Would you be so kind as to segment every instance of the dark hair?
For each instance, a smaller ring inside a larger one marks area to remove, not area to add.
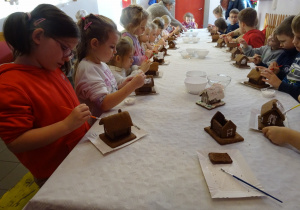
[[[44,35],[48,37],[55,38],[67,37],[70,38],[80,38],[80,33],[76,24],[71,18],[62,11],[56,7],[52,5],[48,4],[40,4],[30,13],[18,12],[13,13],[7,17],[4,23],[3,27],[3,31],[6,42],[12,47],[14,57],[20,56],[26,54],[30,54],[32,49],[32,38],[31,36],[34,30],[41,27],[44,31]],[[62,69],[68,73],[71,64],[67,61]]]
[[[218,18],[214,23],[217,28],[218,26],[219,31],[220,31],[224,32],[227,28],[227,24],[224,18]]]
[[[300,33],[300,15],[298,15],[294,17],[291,25],[293,31],[297,33]]]
[[[76,69],[80,61],[85,57],[86,57],[88,49],[90,42],[93,38],[96,38],[99,42],[100,44],[104,44],[109,38],[110,33],[112,32],[118,34],[120,34],[117,29],[117,27],[115,23],[110,19],[104,16],[100,15],[97,15],[91,14],[81,19],[78,23],[79,28],[81,32],[81,40],[79,44],[77,46],[77,51],[78,57],[77,61],[75,65],[75,69]]]
[[[183,19],[184,17],[184,22],[187,16],[188,17],[189,17],[193,19],[194,17],[192,13],[188,12],[186,14],[185,12]]]
[[[228,13],[231,14],[239,14],[239,10],[235,8],[233,9]]]
[[[245,26],[251,27],[255,27],[258,21],[257,18],[257,13],[255,9],[251,8],[246,8],[242,10],[241,10],[238,15],[238,17],[239,21],[244,23],[247,25]]]
[[[129,39],[127,39],[123,37],[124,38],[119,39],[119,40],[116,46],[116,50],[117,52],[108,64],[113,65],[115,64],[115,59],[117,55],[121,57],[122,58],[127,55],[134,50],[134,47],[132,43],[127,40]]]
[[[153,19],[153,23],[157,25],[159,29],[164,29],[164,21],[161,17],[157,17]]]
[[[296,15],[292,15],[288,17],[283,20],[277,27],[274,32],[275,35],[285,35],[289,37],[293,38],[294,36],[292,29],[292,23],[295,16]]]

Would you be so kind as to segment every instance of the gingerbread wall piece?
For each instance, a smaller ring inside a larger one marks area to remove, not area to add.
[[[144,74],[149,75],[157,76],[159,72],[158,71],[159,67],[159,63],[157,62],[152,62],[150,66],[148,71]]]
[[[158,52],[158,54],[155,54],[153,57],[153,61],[156,62],[157,62],[161,65],[165,63],[164,58],[164,52]]]
[[[229,53],[233,48],[236,48],[238,44],[235,42],[229,42],[228,41],[227,46],[229,49],[228,48]]]
[[[230,51],[231,55],[231,60],[235,60],[236,56],[240,54],[243,54],[241,50],[237,47],[235,48],[234,48]]]
[[[271,86],[267,84],[263,81],[263,77],[260,75],[260,71],[258,67],[257,67],[253,69],[252,69],[247,76],[249,78],[248,81],[245,81],[244,84],[250,86],[254,88],[259,89],[265,88]]]
[[[222,145],[234,143],[239,142],[244,140],[244,138],[237,133],[236,130],[236,125],[230,120],[225,119],[224,115],[220,112],[219,111],[212,117],[211,122],[211,126],[209,127],[205,127],[204,130],[211,135],[211,137],[215,139],[218,143]]]
[[[282,104],[276,99],[274,99],[262,105],[261,109],[261,113],[258,117],[258,126],[259,130],[260,130],[265,127],[270,126],[284,126],[283,121],[284,123],[285,117],[284,113],[283,115],[284,110]]]
[[[212,34],[212,42],[217,42],[219,38],[219,35],[218,34],[214,34],[213,36]]]
[[[217,41],[217,43],[216,47],[221,48],[225,47],[226,44],[224,39],[219,38]]]
[[[136,95],[144,95],[157,93],[156,92],[154,88],[154,80],[152,75],[147,75],[146,77],[146,81],[150,81],[146,83],[141,87],[135,90]]]
[[[123,144],[136,138],[136,136],[132,133],[131,132],[131,126],[133,126],[133,124],[130,116],[128,112],[126,111],[123,112],[119,109],[117,114],[111,115],[107,117],[101,118],[99,124],[104,126],[104,130],[105,132],[99,135],[100,139],[104,141],[107,145],[113,148],[117,147]]]
[[[246,64],[250,61],[249,60],[248,57],[242,54],[238,54],[235,58],[235,62],[236,61],[233,65],[234,65],[239,68],[250,68],[250,66]]]
[[[200,94],[201,98],[201,100],[196,102],[196,104],[201,106],[209,110],[225,105],[225,101],[220,100],[224,98],[224,88],[221,84],[217,84],[215,83],[210,87],[206,89]]]
[[[169,49],[177,49],[176,44],[177,43],[173,40],[169,40],[171,41],[168,41]]]

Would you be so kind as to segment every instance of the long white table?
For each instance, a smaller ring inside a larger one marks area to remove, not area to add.
[[[155,85],[159,94],[136,97],[136,103],[130,107],[122,103],[105,115],[114,114],[119,109],[129,111],[134,124],[146,130],[149,134],[133,144],[104,156],[96,148],[85,136],[24,209],[175,209],[298,209],[300,204],[300,180],[299,176],[300,168],[300,159],[299,152],[289,146],[281,147],[274,145],[259,132],[250,130],[248,126],[251,108],[260,109],[262,104],[270,100],[262,96],[260,91],[242,85],[238,83],[247,77],[249,70],[238,69],[229,62],[231,53],[226,53],[224,49],[215,48],[216,43],[207,43],[211,41],[206,30],[202,29],[198,35],[201,39],[198,44],[184,44],[178,39],[178,45],[179,49],[167,51],[171,56],[164,58],[171,61],[169,65],[161,66],[159,70],[163,73],[163,77],[155,79]],[[210,149],[222,150],[237,149],[241,153],[265,191],[282,200],[282,204],[268,197],[212,199],[209,192],[197,155],[197,151]],[[208,75],[220,73],[231,76],[232,81],[225,90],[225,106],[209,111],[195,104],[200,97],[186,92],[184,84],[185,75],[188,70],[199,70],[206,71]],[[210,121],[216,111],[220,111],[237,125],[237,132],[245,138],[243,142],[221,146],[205,132],[204,127],[210,126]],[[211,50],[205,59],[182,59],[179,51],[190,47],[205,48]],[[286,109],[298,104],[292,97],[284,93],[276,91],[276,97]],[[300,131],[299,116],[300,112],[296,109],[288,113],[289,127]],[[97,121],[92,128],[99,126]]]

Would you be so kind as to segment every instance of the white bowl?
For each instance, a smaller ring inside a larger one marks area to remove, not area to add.
[[[192,33],[190,32],[186,32],[184,33],[186,37],[188,37],[192,36]]]
[[[208,81],[209,84],[212,85],[215,83],[220,84],[224,86],[224,89],[231,81],[231,77],[228,76],[223,74],[219,74],[215,75],[211,75],[207,77]]]
[[[198,32],[192,32],[192,36],[195,37],[198,35]]]
[[[131,96],[127,97],[124,101],[125,104],[128,105],[133,105],[134,104],[136,99],[134,98],[136,97],[129,97]]]
[[[190,37],[182,37],[184,43],[188,43],[192,40],[191,39]]]
[[[195,56],[195,53],[196,49],[194,48],[187,48],[186,50],[191,56]]]
[[[186,77],[202,77],[206,78],[207,75],[206,72],[200,71],[189,71],[186,73]]]
[[[184,50],[185,51],[180,51],[180,53],[182,57],[182,58],[187,59],[191,58],[191,56],[188,52]]]
[[[199,95],[205,88],[207,84],[207,79],[202,77],[187,77],[184,82],[185,84],[186,90],[191,94],[195,94]]]
[[[209,50],[205,49],[198,49],[196,50],[195,51],[196,55],[197,53],[198,58],[205,58],[209,52]]]
[[[267,98],[271,98],[275,96],[275,90],[274,89],[264,88],[260,90],[262,91],[261,92],[263,96]]]
[[[193,44],[194,43],[198,43],[200,39],[199,37],[192,37]]]

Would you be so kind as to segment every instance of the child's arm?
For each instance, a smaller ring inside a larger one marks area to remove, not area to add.
[[[133,77],[131,81],[119,90],[113,93],[106,95],[102,102],[101,106],[100,104],[100,109],[104,112],[109,110],[117,105],[121,102],[136,89],[144,85],[145,75],[142,73],[141,73]]]
[[[14,153],[19,153],[28,151],[36,149],[42,147],[46,146],[54,142],[58,139],[70,133],[82,125],[90,118],[91,114],[87,105],[83,104],[80,104],[72,110],[71,114],[70,114],[63,120],[53,124],[40,128],[32,129],[27,131],[18,137],[13,141],[6,146]]]
[[[275,144],[280,145],[282,145],[286,143],[291,145],[300,150],[300,132],[284,127],[270,126],[262,129],[263,134],[270,140]]]
[[[268,83],[274,87],[274,88],[278,89],[282,82],[273,71],[269,69],[266,69],[261,71],[261,76],[265,77],[267,79],[261,79],[264,81]]]

